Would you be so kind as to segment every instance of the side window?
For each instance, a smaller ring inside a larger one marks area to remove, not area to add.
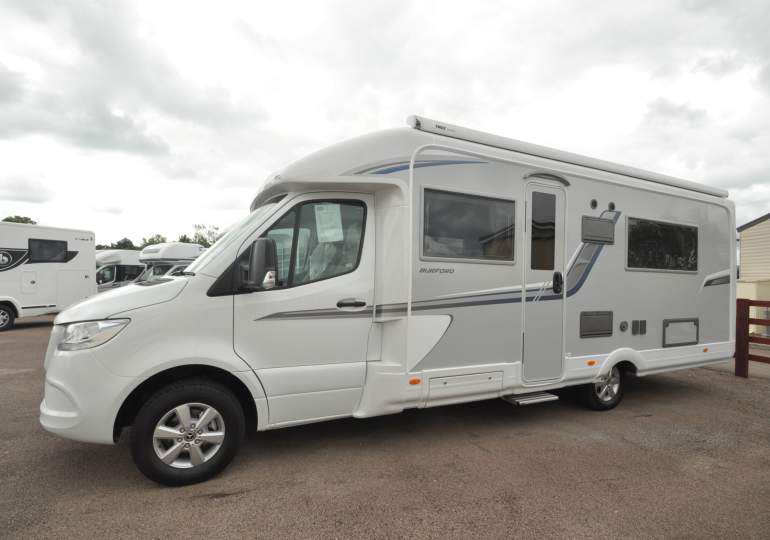
[[[138,277],[143,271],[144,267],[135,265],[125,266],[125,280],[132,281]]]
[[[97,284],[101,284],[108,283],[114,281],[115,277],[115,266],[105,266],[99,269],[96,274],[96,280]]]
[[[427,189],[424,192],[423,225],[423,256],[428,257],[498,261],[514,261],[514,229],[515,205],[513,201]]]
[[[532,192],[531,229],[531,270],[554,270],[555,248],[556,195],[550,193]]]
[[[629,217],[627,221],[628,230],[627,253],[627,267],[631,269],[640,269],[684,271],[698,271],[698,229],[693,226],[681,225]]]
[[[63,241],[36,239],[29,238],[28,243],[29,263],[59,262],[67,262],[67,242]]]
[[[148,280],[153,281],[151,280],[159,279],[167,273],[171,269],[172,265],[168,264],[156,264],[151,267],[150,276],[149,274]]]
[[[365,220],[365,205],[358,201],[318,201],[303,204],[287,213],[263,235],[276,241],[278,261],[278,286],[284,287],[295,286],[330,278],[351,272],[358,267],[363,239]]]

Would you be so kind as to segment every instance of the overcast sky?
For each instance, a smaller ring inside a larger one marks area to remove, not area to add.
[[[325,145],[377,129],[403,126],[407,115],[415,113],[490,132],[649,169],[729,189],[741,224],[770,210],[770,1],[739,0],[469,2],[321,1],[306,2],[127,2],[2,0],[0,10],[0,215],[24,214],[44,224],[94,230],[99,244],[160,233],[174,239],[198,222],[224,227],[247,212],[250,201],[268,174]]]

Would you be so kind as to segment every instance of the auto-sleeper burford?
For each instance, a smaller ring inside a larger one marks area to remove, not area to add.
[[[222,470],[233,457],[247,427],[265,430],[342,417],[367,417],[416,408],[499,397],[521,404],[555,399],[554,389],[578,385],[592,409],[612,409],[622,398],[625,377],[705,365],[731,357],[734,348],[735,244],[734,206],[723,190],[412,116],[409,128],[374,133],[329,147],[293,164],[267,181],[250,206],[252,211],[180,276],[129,285],[75,305],[57,316],[47,352],[45,393],[40,419],[46,430],[78,440],[112,444],[129,425],[133,458],[146,476],[168,485],[202,481]]]

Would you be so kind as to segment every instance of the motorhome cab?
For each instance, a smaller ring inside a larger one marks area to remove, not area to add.
[[[204,247],[198,244],[178,242],[169,242],[146,246],[139,255],[139,261],[147,266],[136,281],[152,281],[172,273],[176,275],[180,273],[205,251]]]
[[[136,250],[108,249],[106,250],[97,250],[96,255],[96,267],[97,265],[96,277],[98,293],[125,285],[135,280],[144,270],[146,266],[139,261],[139,252]]]
[[[12,328],[16,319],[26,317],[56,313],[69,306],[96,293],[94,277],[95,253],[94,232],[6,222],[0,222],[0,331]]]
[[[41,424],[51,432],[82,441],[112,444],[131,425],[131,451],[138,466],[148,477],[166,484],[184,484],[212,477],[234,457],[246,427],[265,430],[343,417],[363,418],[417,408],[499,397],[520,405],[552,400],[556,389],[577,385],[592,409],[612,409],[621,400],[626,378],[704,365],[732,357],[734,345],[735,208],[724,190],[419,118],[411,117],[410,128],[379,132],[332,146],[295,163],[271,178],[252,201],[251,213],[191,265],[185,275],[132,285],[80,304],[58,315],[47,354],[45,397],[41,405]]]

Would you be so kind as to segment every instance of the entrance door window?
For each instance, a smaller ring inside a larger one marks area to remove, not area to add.
[[[555,243],[556,201],[555,194],[538,192],[532,192],[531,229],[531,270],[554,270]]]

